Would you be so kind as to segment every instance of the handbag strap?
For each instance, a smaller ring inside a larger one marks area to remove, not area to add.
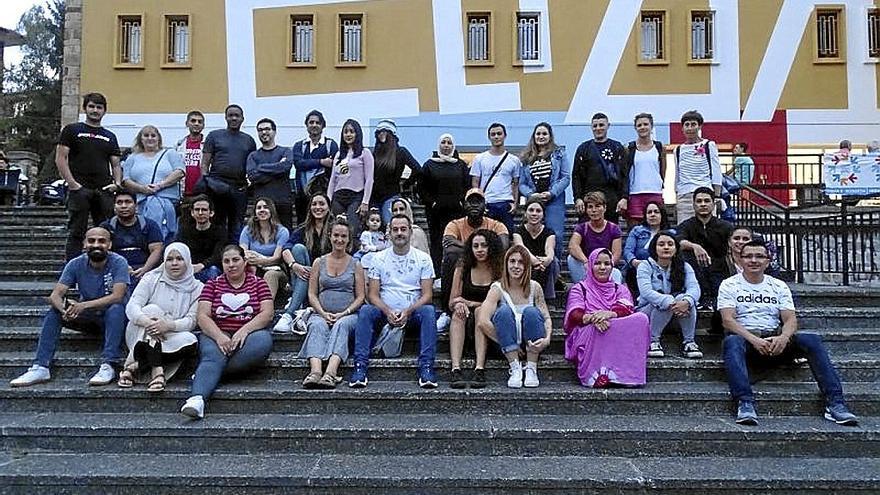
[[[163,151],[159,156],[154,165],[154,168],[151,179],[150,184],[154,183],[156,177],[157,171],[159,165],[166,153],[167,153],[168,149],[167,148],[163,150]]]
[[[506,160],[509,155],[509,152],[506,152],[495,168],[483,188],[484,192],[486,190],[491,182],[499,171],[503,164]]]

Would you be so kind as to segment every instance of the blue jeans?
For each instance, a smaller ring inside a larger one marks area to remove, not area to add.
[[[500,304],[491,319],[497,335],[499,345],[504,353],[518,351],[522,344],[530,340],[534,341],[545,337],[544,322],[544,317],[536,307],[532,306],[524,308],[522,319],[522,342],[517,344],[517,328],[513,310],[506,304]]]
[[[399,194],[394,194],[383,201],[379,207],[381,212],[382,220],[384,225],[388,225],[390,221],[392,216],[391,207],[393,202],[401,197]]]
[[[192,395],[201,395],[206,401],[216,389],[223,375],[241,374],[252,370],[262,365],[268,357],[272,349],[272,338],[270,329],[262,329],[250,333],[246,338],[243,345],[230,356],[226,356],[212,338],[203,333],[199,333],[199,362],[192,382]]]
[[[569,270],[570,278],[573,283],[578,283],[586,278],[586,269],[585,264],[575,259],[572,255],[568,255],[566,259]],[[613,268],[611,276],[611,280],[619,284],[623,283],[623,278],[622,274],[618,268]]]
[[[354,358],[355,365],[368,366],[369,357],[375,331],[377,327],[383,326],[388,322],[385,315],[378,307],[368,304],[364,304],[359,311],[355,337]],[[420,352],[418,362],[420,366],[433,366],[435,360],[437,337],[436,314],[434,305],[423,305],[414,311],[407,322],[407,328],[417,326],[420,330]]]
[[[209,265],[204,268],[199,272],[193,275],[196,279],[204,283],[221,275],[222,271],[217,266],[213,265]]]
[[[62,326],[78,331],[91,333],[103,330],[104,342],[101,355],[102,363],[120,365],[123,361],[122,345],[126,326],[125,303],[115,303],[102,310],[86,311],[73,321],[64,321],[60,312],[53,307],[48,310],[44,318],[34,363],[41,366],[49,367],[54,356],[61,333]]]
[[[295,273],[291,273],[290,283],[292,291],[291,297],[285,310],[285,313],[293,315],[295,311],[300,310],[307,298],[309,282],[298,277]],[[291,253],[297,264],[311,268],[312,264],[308,250],[303,244],[296,244],[291,249]],[[311,276],[319,276],[316,272]]]
[[[779,356],[764,356],[759,354],[752,345],[740,335],[730,334],[723,339],[723,354],[731,394],[736,401],[755,401],[750,382],[747,365],[749,359],[767,365],[784,364],[797,357],[805,357],[824,397],[828,406],[844,403],[841,382],[819,335],[807,333],[796,333],[785,350]]]
[[[505,201],[503,202],[489,203],[486,205],[487,209],[487,216],[501,222],[506,226],[511,237],[514,231],[513,216],[510,212],[511,205],[511,201]]]

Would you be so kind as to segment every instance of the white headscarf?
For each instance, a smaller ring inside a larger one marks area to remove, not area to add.
[[[165,247],[163,258],[163,263],[152,272],[159,273],[158,281],[163,283],[181,292],[191,292],[196,290],[199,286],[200,282],[194,278],[194,270],[192,262],[190,249],[184,243],[178,242],[174,242]],[[169,256],[172,251],[177,251],[183,259],[185,263],[186,269],[182,277],[177,279],[172,278],[165,267]]]
[[[446,162],[455,163],[459,160],[456,156],[455,142],[452,135],[448,133],[444,133],[439,137],[438,142],[438,146],[437,150],[435,154],[431,159],[437,162]],[[448,155],[441,154],[440,149],[440,143],[447,138],[453,143],[453,147],[451,153]]]

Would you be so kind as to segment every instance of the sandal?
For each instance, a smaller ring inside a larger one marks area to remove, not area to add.
[[[117,382],[118,387],[123,388],[132,388],[134,384],[134,373],[136,370],[136,368],[124,368],[120,373]]]
[[[304,389],[313,389],[318,388],[318,384],[321,378],[321,374],[317,372],[310,372],[304,379],[302,383]]]
[[[326,389],[335,389],[337,385],[336,377],[330,374],[324,374],[316,384],[317,388]]]
[[[164,372],[153,377],[147,386],[148,392],[161,392],[165,390],[166,382]]]

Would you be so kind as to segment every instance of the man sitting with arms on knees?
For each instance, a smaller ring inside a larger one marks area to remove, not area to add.
[[[355,368],[351,375],[349,386],[353,388],[367,387],[367,371],[371,346],[374,332],[379,324],[405,328],[410,324],[420,328],[420,352],[418,360],[419,385],[423,388],[437,388],[437,381],[434,370],[437,335],[436,315],[434,307],[431,303],[433,296],[432,288],[434,275],[433,262],[428,254],[410,246],[412,232],[410,219],[405,215],[394,215],[389,223],[393,247],[376,253],[369,271],[368,304],[363,305],[359,311],[355,337],[354,358]]]
[[[159,265],[162,260],[162,253],[164,248],[162,235],[158,224],[154,221],[136,213],[136,204],[134,194],[126,190],[117,191],[114,206],[114,216],[100,224],[111,234],[113,239],[113,250],[127,260],[130,270],[132,290],[143,275]]]
[[[791,291],[785,283],[764,273],[769,261],[766,245],[759,241],[751,241],[742,247],[743,272],[724,280],[720,286],[717,303],[727,334],[723,342],[723,353],[731,394],[738,403],[736,422],[740,424],[757,425],[757,415],[747,367],[747,358],[767,364],[783,364],[799,357],[806,358],[826,402],[824,417],[841,425],[856,425],[859,419],[846,408],[840,380],[819,335],[808,333],[797,333],[797,322]]]
[[[86,232],[84,247],[86,252],[68,262],[48,299],[50,306],[44,319],[33,366],[27,372],[10,382],[13,387],[28,386],[48,381],[50,377],[50,367],[61,333],[62,326],[84,332],[99,332],[103,329],[104,343],[101,357],[102,363],[98,371],[89,381],[89,385],[106,385],[114,380],[116,372],[114,367],[121,365],[124,355],[121,348],[125,329],[125,316],[126,294],[129,282],[128,266],[124,258],[110,251],[111,247],[111,234],[105,228],[95,227]],[[80,295],[80,302],[75,302],[66,298],[67,290],[76,285]]]

